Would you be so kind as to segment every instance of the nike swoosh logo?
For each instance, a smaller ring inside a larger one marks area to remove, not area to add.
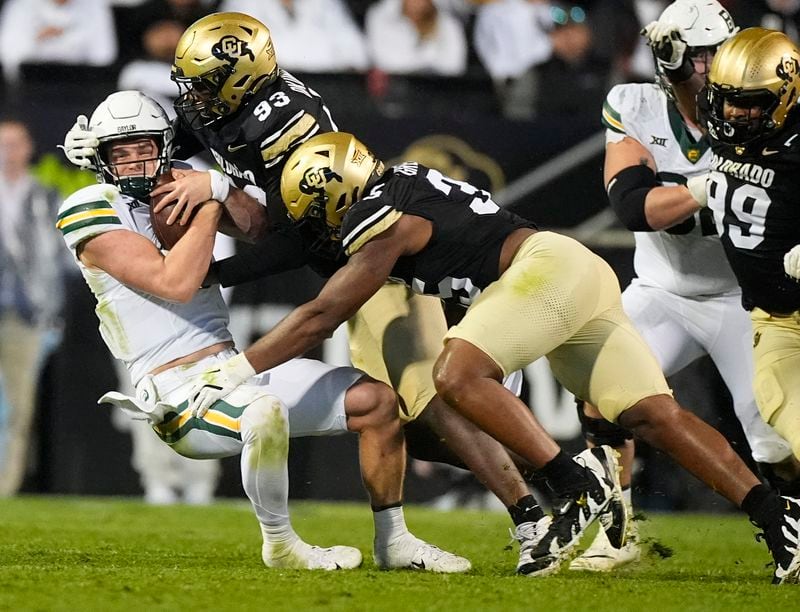
[[[425,565],[424,561],[417,562],[412,560],[411,565],[411,566],[415,568],[424,570],[425,569]]]
[[[228,151],[230,152],[234,152],[239,150],[247,146],[246,142],[245,144],[237,145],[228,145]]]
[[[762,151],[762,156],[767,156],[779,153],[779,150],[770,149],[765,147]]]

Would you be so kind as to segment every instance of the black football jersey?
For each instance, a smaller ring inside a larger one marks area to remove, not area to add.
[[[744,149],[712,142],[712,169],[709,182],[709,205],[713,210],[716,225],[732,268],[742,289],[743,306],[748,310],[757,307],[774,314],[789,313],[800,309],[800,284],[785,274],[783,264],[784,254],[800,242],[800,121],[795,117],[779,132],[750,144]]]
[[[316,134],[332,131],[338,129],[321,97],[313,90],[284,70],[280,70],[277,79],[272,83],[260,89],[235,116],[219,127],[192,130],[178,122],[176,135],[177,157],[187,158],[205,149],[209,150],[219,166],[238,188],[244,188],[248,185],[255,185],[266,193],[268,212],[273,223],[289,223],[288,216],[280,195],[280,178],[284,163],[295,148]]]
[[[434,295],[467,306],[488,285],[498,278],[499,259],[504,241],[515,229],[535,227],[531,222],[498,207],[491,199],[490,194],[467,183],[448,178],[436,170],[410,162],[389,169],[363,199],[354,204],[345,215],[342,228],[342,244],[347,254],[352,255],[372,238],[384,231],[405,214],[423,217],[433,223],[433,235],[427,246],[417,254],[399,259],[391,274],[392,279],[404,283],[417,293]]]

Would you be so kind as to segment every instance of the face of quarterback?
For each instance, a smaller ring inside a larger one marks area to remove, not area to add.
[[[155,174],[158,166],[158,159],[159,153],[157,144],[153,138],[146,137],[115,142],[110,145],[108,153],[108,161],[117,178],[135,176],[144,176],[149,177]]]

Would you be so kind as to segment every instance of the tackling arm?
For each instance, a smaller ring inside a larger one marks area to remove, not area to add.
[[[187,232],[165,257],[151,241],[139,234],[128,230],[119,230],[103,233],[89,239],[80,245],[77,254],[86,266],[103,270],[125,285],[148,293],[165,300],[185,303],[192,299],[201,285],[211,258],[217,226],[222,209],[218,203],[212,202],[201,207]]]
[[[388,240],[378,237],[369,242],[350,258],[347,264],[332,276],[315,299],[297,308],[268,333],[245,351],[244,355],[257,372],[265,371],[302,354],[319,344],[333,333],[338,326],[353,316],[367,300],[375,294],[386,281],[398,258],[402,253],[402,243],[398,240]]]
[[[687,186],[660,186],[655,179],[656,168],[654,159],[648,150],[636,139],[627,136],[618,142],[609,142],[606,147],[604,174],[604,179],[611,204],[627,228],[633,231],[655,231],[667,229],[685,220],[706,204],[705,186],[706,176],[692,178]]]

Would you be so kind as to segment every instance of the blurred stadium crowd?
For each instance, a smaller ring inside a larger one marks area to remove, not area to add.
[[[651,79],[653,72],[652,59],[639,32],[642,25],[654,20],[668,3],[661,0],[590,0],[571,2],[532,0],[2,0],[0,19],[0,52],[5,85],[11,89],[26,77],[25,64],[51,63],[76,66],[108,67],[106,76],[116,75],[118,88],[139,89],[168,98],[175,93],[168,71],[180,33],[199,17],[218,10],[247,12],[269,25],[283,68],[303,73],[355,73],[367,76],[369,94],[379,98],[388,94],[391,75],[418,75],[488,79],[492,81],[500,109],[509,117],[530,117],[538,112],[564,114],[594,112],[611,84]],[[741,27],[759,25],[796,35],[800,26],[800,4],[794,0],[723,0],[723,4]]]
[[[52,475],[42,463],[59,459],[47,450],[47,427],[37,426],[36,405],[45,406],[52,391],[38,374],[73,328],[69,305],[81,285],[52,223],[61,197],[94,178],[70,168],[55,150],[69,125],[65,116],[80,104],[85,112],[113,89],[140,89],[169,107],[178,90],[168,76],[177,42],[186,27],[205,14],[221,10],[247,12],[270,26],[280,67],[306,75],[304,80],[320,91],[339,114],[358,114],[360,105],[368,105],[386,119],[416,115],[462,116],[473,122],[513,121],[525,122],[553,118],[572,124],[599,126],[600,109],[608,89],[616,83],[653,80],[653,59],[640,34],[642,26],[657,18],[668,2],[660,0],[589,0],[571,3],[527,0],[0,0],[0,62],[3,78],[0,88],[0,303],[0,496],[17,493],[28,475],[26,490],[81,492],[85,489]],[[800,0],[720,0],[741,28],[755,25],[782,30],[797,40],[800,29]],[[213,484],[200,492],[185,492],[186,499],[200,502],[209,499],[218,475],[214,469],[207,476]],[[269,301],[269,296],[257,293],[239,299],[253,303]],[[173,499],[162,489],[152,500],[165,502]],[[601,190],[592,207],[605,208]],[[549,142],[550,152],[572,143]],[[514,142],[508,142],[506,156],[515,156]],[[305,291],[312,291],[318,281],[307,281]],[[534,139],[526,127],[520,138]],[[73,310],[88,311],[85,301]]]

